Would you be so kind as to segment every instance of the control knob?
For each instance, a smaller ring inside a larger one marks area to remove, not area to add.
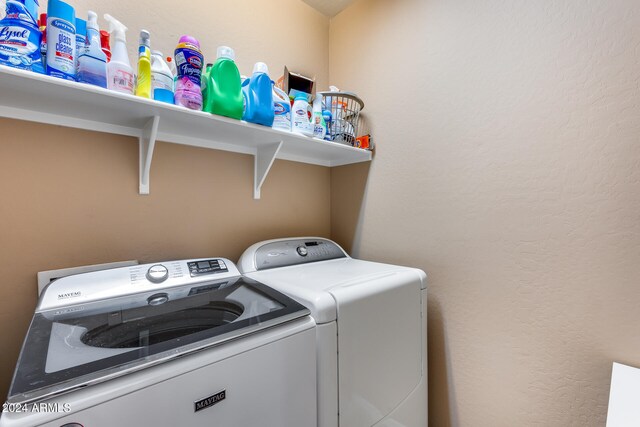
[[[169,299],[168,294],[164,293],[159,293],[161,294],[157,294],[150,296],[147,300],[149,305],[154,306],[160,305],[166,303]]]
[[[296,250],[299,255],[304,257],[308,255],[308,249],[304,246],[298,246],[296,249]]]
[[[150,267],[147,272],[146,276],[148,280],[154,283],[160,283],[164,281],[168,278],[169,273],[167,267],[161,264],[157,264]]]

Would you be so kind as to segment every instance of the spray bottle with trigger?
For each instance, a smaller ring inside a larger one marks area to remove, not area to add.
[[[78,54],[78,67],[77,71],[78,81],[106,88],[107,87],[106,56],[101,48],[99,29],[97,19],[97,14],[89,10],[87,22],[87,45],[84,51]]]
[[[123,93],[132,94],[134,89],[134,74],[133,69],[130,64],[126,46],[126,35],[127,27],[109,14],[103,16],[110,26],[109,30],[113,44],[112,49],[112,58],[107,64],[107,81],[108,89]]]
[[[139,42],[139,50],[137,82],[135,91],[135,95],[146,98],[152,98],[151,87],[151,68],[150,33],[146,30],[141,30]]]

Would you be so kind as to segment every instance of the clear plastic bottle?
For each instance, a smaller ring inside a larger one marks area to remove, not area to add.
[[[106,56],[101,47],[100,34],[97,19],[97,14],[89,10],[87,22],[87,45],[85,49],[78,57],[78,81],[102,87],[107,89]]]

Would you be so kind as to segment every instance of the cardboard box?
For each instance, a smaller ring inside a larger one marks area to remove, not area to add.
[[[315,78],[310,78],[297,73],[291,72],[289,71],[287,66],[285,66],[284,73],[276,82],[276,86],[288,94],[291,99],[295,98],[295,95],[300,92],[305,93],[309,100],[314,92]]]

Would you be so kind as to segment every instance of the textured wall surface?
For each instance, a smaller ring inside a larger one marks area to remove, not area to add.
[[[371,0],[357,3],[332,19],[330,34],[330,81],[340,87],[362,95],[378,146],[372,167],[343,167],[332,171],[332,229],[334,238],[352,249],[355,256],[421,267],[430,274],[429,329],[430,425],[435,426],[602,426],[605,422],[611,364],[613,359],[640,366],[640,66],[640,3],[635,0],[588,1],[580,0],[553,1]]]
[[[0,265],[3,275],[0,285],[0,396],[6,395],[18,354],[36,303],[36,272],[45,270],[130,259],[146,262],[189,257],[223,256],[236,260],[247,246],[259,240],[290,235],[330,235],[330,170],[326,168],[277,160],[262,188],[262,200],[253,200],[253,156],[161,143],[157,143],[151,170],[151,195],[138,196],[138,142],[132,138],[10,120],[0,119]],[[240,71],[249,74],[255,61],[265,61],[277,77],[286,63],[292,69],[315,75],[326,86],[328,71],[328,19],[299,0],[253,1],[192,1],[185,5],[167,1],[71,1],[84,16],[89,8],[99,13],[109,12],[129,26],[129,50],[133,53],[139,29],[143,26],[152,32],[152,48],[171,53],[181,33],[189,33],[200,39],[207,60],[214,60],[217,45],[227,44],[235,48]],[[305,38],[291,39],[289,31],[305,33]],[[307,36],[315,43],[312,51]]]

